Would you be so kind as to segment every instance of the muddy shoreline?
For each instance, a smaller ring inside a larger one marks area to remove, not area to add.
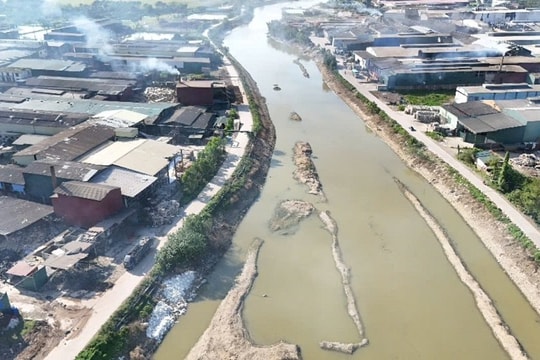
[[[365,124],[378,136],[412,169],[418,173],[434,186],[437,191],[451,204],[473,230],[524,295],[536,311],[540,315],[540,278],[537,273],[538,269],[530,255],[512,236],[508,231],[506,225],[498,220],[462,186],[458,183],[449,172],[447,165],[437,158],[432,161],[424,161],[405,152],[404,146],[388,124],[374,115],[370,115],[365,105],[337,79],[335,74],[324,66],[319,59],[315,60],[324,80],[330,89],[340,96],[343,100],[357,115],[361,117]]]
[[[248,294],[257,275],[257,257],[263,241],[256,238],[254,242],[249,248],[242,271],[235,281],[234,285],[227,295],[221,302],[208,327],[189,353],[186,359],[191,360],[213,359],[264,360],[301,360],[301,355],[298,346],[282,342],[268,346],[255,346],[251,341],[249,335],[245,329],[242,317],[243,306],[245,298]]]

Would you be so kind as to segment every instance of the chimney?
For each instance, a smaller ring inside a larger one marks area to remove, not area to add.
[[[51,165],[50,168],[51,180],[52,182],[53,192],[55,188],[56,190],[57,184],[57,178],[55,173],[55,169],[54,165]]]

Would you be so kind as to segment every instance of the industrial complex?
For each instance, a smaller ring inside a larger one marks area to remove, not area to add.
[[[26,39],[15,30],[0,32],[0,220],[0,278],[19,288],[37,292],[60,272],[77,268],[80,261],[104,254],[117,243],[119,231],[155,220],[162,224],[168,221],[158,210],[178,206],[178,198],[171,197],[177,190],[176,182],[208,137],[223,134],[223,126],[215,125],[238,100],[239,90],[220,70],[221,56],[204,40],[184,40],[181,31],[157,27],[154,32],[159,37],[148,39],[114,19],[87,19],[38,32],[40,39]],[[206,20],[185,20],[199,26]],[[120,232],[128,235],[134,231]]]

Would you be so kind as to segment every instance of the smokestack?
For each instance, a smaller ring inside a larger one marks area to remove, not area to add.
[[[57,178],[55,173],[55,169],[54,165],[51,165],[50,168],[51,180],[52,182],[53,192],[55,188],[56,190],[57,184]]]

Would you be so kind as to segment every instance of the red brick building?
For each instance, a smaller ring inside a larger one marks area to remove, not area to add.
[[[195,105],[208,106],[212,105],[216,96],[220,92],[224,92],[226,88],[224,84],[219,82],[208,80],[197,80],[193,81],[184,81],[177,84],[177,98],[178,102],[185,106]]]
[[[89,183],[76,181],[71,181],[63,183],[55,189],[54,194],[51,198],[54,210],[56,214],[64,219],[67,224],[88,228],[116,213],[123,208],[123,202],[120,188],[106,185]]]

